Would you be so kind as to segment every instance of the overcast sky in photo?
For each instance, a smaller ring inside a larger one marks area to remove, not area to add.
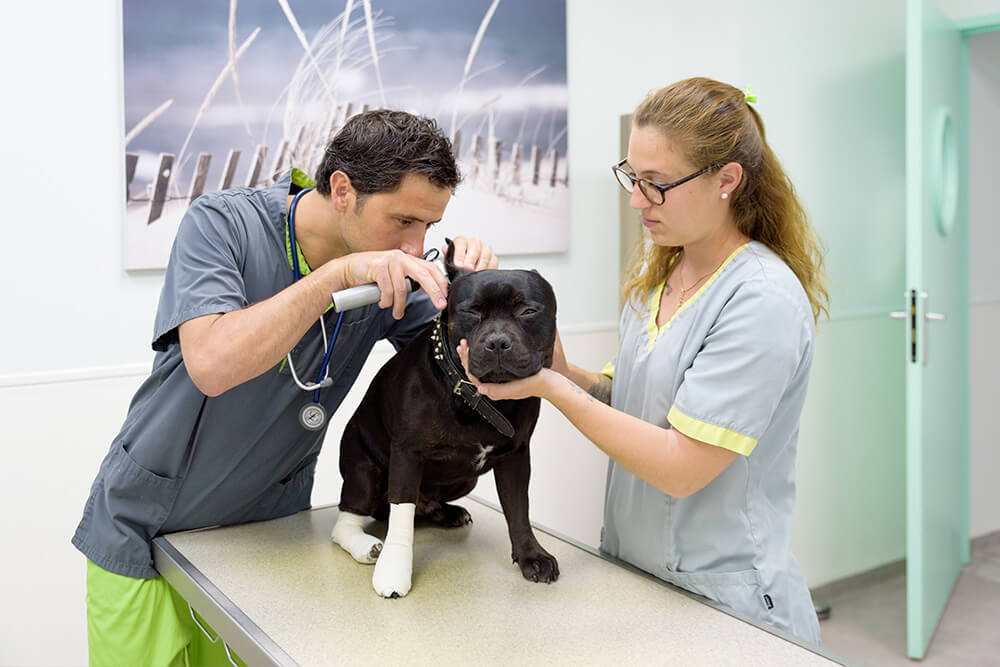
[[[124,0],[125,133],[169,98],[173,105],[128,144],[128,152],[177,154],[206,95],[229,59],[229,2],[194,0],[155,2]],[[465,85],[457,104],[459,121],[464,120],[463,133],[482,130],[485,113],[476,110],[489,103],[497,119],[496,133],[508,145],[517,140],[545,145],[566,128],[566,0],[501,0],[479,48],[470,72],[479,74]],[[447,132],[468,53],[491,0],[372,0],[372,9],[386,24],[376,30],[381,76],[388,106],[435,116]],[[244,167],[257,143],[276,146],[283,135],[283,92],[305,52],[277,0],[244,0],[237,5],[236,40],[237,49],[258,26],[262,30],[237,64],[243,107],[239,105],[231,76],[223,83],[193,135],[186,154],[213,153],[212,183],[228,150],[243,150]],[[288,0],[293,12],[308,40],[344,10],[345,1]],[[337,100],[379,107],[380,99],[373,67],[342,75]],[[353,3],[352,19],[363,21],[364,8],[360,0]],[[526,76],[545,67],[520,89],[515,89]],[[156,165],[140,166],[137,180]],[[565,155],[565,133],[555,145]],[[243,122],[248,124],[254,140],[249,136]]]

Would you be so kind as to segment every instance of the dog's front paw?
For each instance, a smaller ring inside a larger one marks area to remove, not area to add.
[[[540,546],[536,544],[518,553],[514,552],[512,556],[513,562],[519,566],[524,577],[535,582],[550,583],[558,579],[559,571],[557,560]]]
[[[413,553],[412,548],[401,544],[391,543],[384,545],[375,567],[372,580],[373,587],[378,594],[385,598],[396,598],[404,596],[410,591],[412,579],[412,565]]]
[[[344,520],[339,520],[333,529],[331,537],[332,541],[340,546],[352,556],[358,563],[369,564],[376,562],[383,547],[381,540],[364,532],[358,524],[349,517]]]

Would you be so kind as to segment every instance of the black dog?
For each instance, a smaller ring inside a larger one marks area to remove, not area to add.
[[[512,545],[512,558],[527,579],[551,583],[559,574],[556,559],[543,549],[532,532],[528,517],[529,441],[540,411],[540,398],[492,402],[478,394],[465,376],[455,349],[461,339],[469,340],[469,371],[484,382],[503,382],[532,375],[551,365],[555,338],[555,296],[550,284],[535,271],[507,270],[464,271],[453,266],[454,246],[449,242],[445,264],[450,283],[447,310],[382,367],[346,428],[340,446],[340,466],[343,482],[339,517],[331,538],[361,563],[377,562],[372,585],[383,598],[405,596],[411,587],[414,516],[420,516],[445,527],[459,527],[472,522],[466,509],[447,503],[470,493],[480,475],[493,470]],[[361,530],[367,516],[389,520],[385,544]]]

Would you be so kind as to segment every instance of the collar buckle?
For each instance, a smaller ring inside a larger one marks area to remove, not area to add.
[[[456,383],[453,389],[453,393],[456,395],[462,395],[462,384],[467,385],[471,387],[475,390],[475,385],[471,382],[464,379],[459,379]]]

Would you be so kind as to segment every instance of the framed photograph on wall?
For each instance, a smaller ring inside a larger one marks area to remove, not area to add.
[[[229,187],[264,187],[293,166],[313,176],[326,143],[352,115],[373,108],[400,109],[435,118],[454,144],[464,178],[439,225],[428,234],[427,245],[439,245],[445,235],[478,236],[492,244],[498,254],[560,253],[568,248],[569,210],[567,159],[566,0],[338,0],[232,0],[228,3],[183,0],[167,3],[123,0],[126,200],[124,268],[128,269],[164,269],[178,224],[190,202],[203,193]]]

